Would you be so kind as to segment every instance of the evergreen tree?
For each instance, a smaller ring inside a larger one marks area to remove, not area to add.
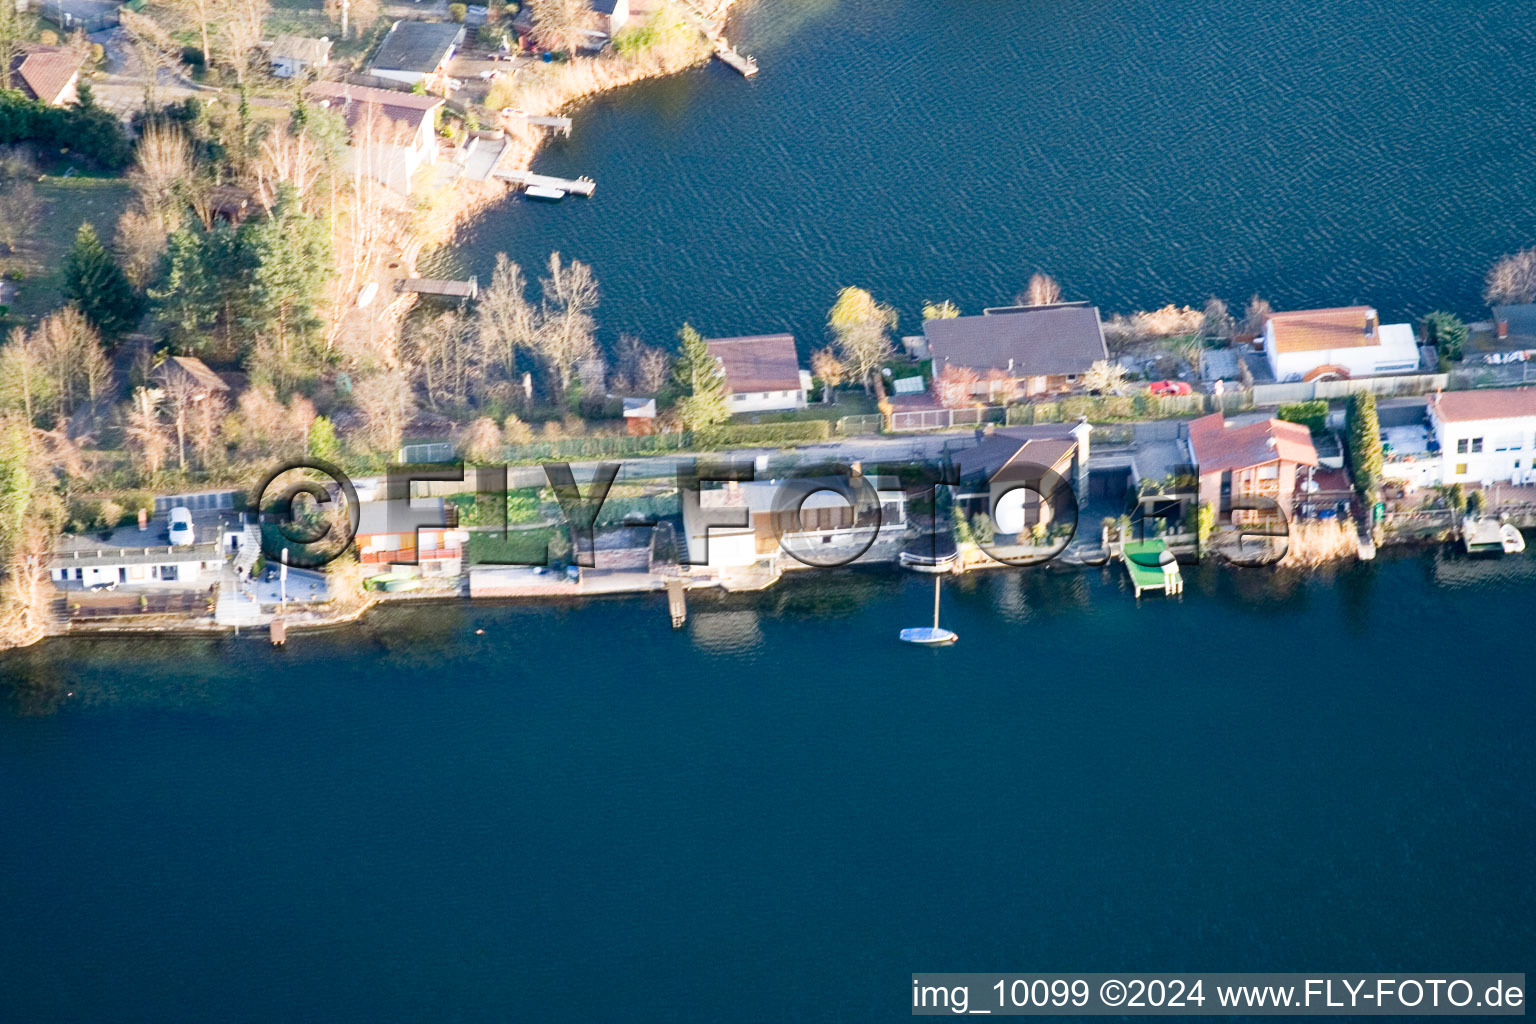
[[[252,267],[251,294],[242,325],[250,335],[270,338],[283,362],[307,359],[305,345],[323,323],[317,310],[333,261],[326,225],[303,211],[296,192],[291,185],[283,184],[270,216],[261,222],[251,221],[240,232],[240,242]]]
[[[1351,396],[1348,408],[1348,431],[1352,465],[1356,486],[1367,495],[1376,488],[1381,478],[1384,460],[1375,396],[1367,391]]]
[[[1465,324],[1453,314],[1443,311],[1434,311],[1425,316],[1423,322],[1423,333],[1425,342],[1435,347],[1439,357],[1449,361],[1461,361],[1468,332]]]
[[[240,325],[249,318],[247,311],[253,300],[250,278],[255,268],[249,251],[239,233],[223,222],[206,231],[194,223],[171,234],[166,255],[166,274],[161,287],[150,291],[160,316],[170,325],[172,345],[180,352],[201,355],[221,348],[229,356],[241,347]]]
[[[686,429],[696,431],[720,425],[730,418],[729,395],[722,366],[708,350],[704,338],[686,322],[680,332],[681,348],[674,366],[674,377],[683,394],[676,407]]]
[[[20,539],[33,501],[35,482],[30,463],[31,456],[27,424],[18,418],[9,418],[0,425],[0,563],[7,559]]]
[[[143,303],[112,255],[103,245],[89,222],[80,224],[73,245],[66,257],[64,296],[76,303],[87,318],[106,338],[114,337],[134,327],[143,311]]]

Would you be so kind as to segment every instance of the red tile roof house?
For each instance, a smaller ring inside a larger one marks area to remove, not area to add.
[[[326,81],[314,83],[306,92],[313,102],[341,114],[349,129],[348,157],[354,171],[372,178],[403,194],[410,193],[412,178],[418,169],[433,162],[436,154],[436,117],[444,101],[439,97]]]
[[[80,56],[72,50],[53,46],[31,45],[25,47],[13,58],[11,68],[11,85],[31,98],[52,106],[62,106],[76,101],[78,76],[82,61]]]
[[[1367,305],[1273,313],[1266,320],[1261,339],[1266,358],[1277,381],[1357,378],[1414,371],[1421,365],[1418,344],[1411,324],[1380,324],[1377,310]]]
[[[927,320],[923,326],[931,354],[935,394],[943,401],[941,380],[949,368],[976,375],[971,391],[974,398],[993,403],[1073,391],[1078,386],[1082,375],[1096,362],[1109,359],[1098,310],[1084,301],[1032,307],[1010,307],[988,310],[983,315]]]
[[[730,393],[729,408],[732,413],[797,410],[806,408],[810,379],[809,373],[800,369],[794,338],[788,334],[778,334],[707,340],[708,350],[721,364]]]
[[[1199,500],[1216,511],[1219,522],[1233,501],[1258,497],[1273,498],[1288,516],[1292,513],[1298,467],[1320,464],[1307,427],[1274,419],[1237,427],[1227,427],[1222,413],[1215,413],[1192,421],[1188,426],[1188,441],[1199,478]],[[1263,512],[1241,511],[1231,512],[1232,523],[1252,522],[1264,518]]]

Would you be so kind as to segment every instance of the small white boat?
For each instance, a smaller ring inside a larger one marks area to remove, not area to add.
[[[525,188],[524,193],[530,199],[549,201],[557,201],[563,199],[567,194],[566,190],[540,185],[531,185]]]
[[[1501,525],[1499,533],[1502,547],[1504,553],[1522,553],[1525,549],[1525,541],[1519,529],[1510,524],[1506,523]]]
[[[904,642],[930,646],[939,646],[951,644],[958,640],[957,634],[939,626],[940,579],[936,576],[934,582],[935,586],[934,605],[934,622],[932,627],[914,627],[901,630],[898,637]]]

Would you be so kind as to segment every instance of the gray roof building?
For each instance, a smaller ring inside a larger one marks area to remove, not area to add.
[[[1513,305],[1497,306],[1493,308],[1493,315],[1501,337],[1512,339],[1530,340],[1536,346],[1536,304]]]
[[[946,365],[972,368],[982,374],[995,370],[1017,378],[1083,374],[1096,362],[1108,358],[1098,309],[1084,301],[1032,307],[1013,307],[989,311],[985,315],[929,320],[923,324],[937,375]]]
[[[49,568],[54,570],[72,568],[190,563],[218,561],[222,556],[217,542],[191,545],[124,548],[111,548],[58,552],[50,559]]]
[[[373,72],[386,71],[415,73],[433,75],[451,56],[464,34],[464,27],[459,24],[415,21],[398,21],[392,26],[371,63]]]

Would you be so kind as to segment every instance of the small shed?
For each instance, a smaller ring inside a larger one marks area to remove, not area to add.
[[[323,68],[329,61],[332,45],[328,37],[314,38],[288,34],[277,36],[269,53],[271,71],[274,76],[282,78],[295,78],[306,70]]]
[[[632,436],[650,435],[656,433],[657,412],[657,403],[655,398],[629,397],[623,399],[623,413],[626,423],[627,433]]]
[[[199,401],[211,395],[223,395],[229,392],[229,385],[201,360],[195,357],[183,356],[171,356],[152,373],[151,380],[163,387],[189,386],[194,401]]]

